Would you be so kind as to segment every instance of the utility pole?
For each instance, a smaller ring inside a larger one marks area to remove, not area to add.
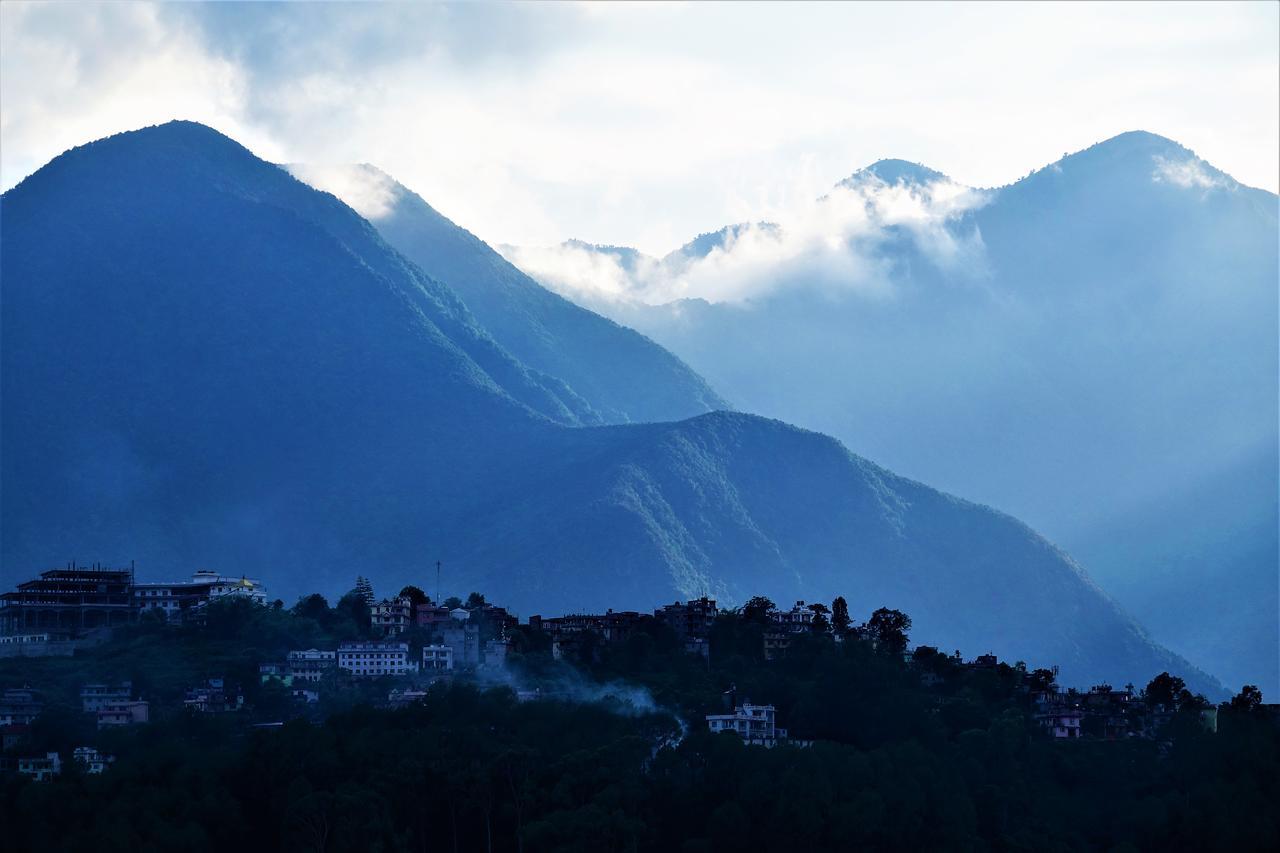
[[[435,603],[437,607],[441,606],[440,591],[441,563],[438,559],[436,562],[437,574],[437,586],[436,584],[437,597]]]

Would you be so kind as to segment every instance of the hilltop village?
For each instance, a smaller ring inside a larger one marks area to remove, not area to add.
[[[178,692],[147,688],[130,680],[75,684],[80,713],[99,731],[148,724],[154,714],[240,715],[250,727],[270,728],[294,717],[322,718],[334,694],[384,707],[401,707],[425,699],[433,686],[458,680],[513,689],[518,701],[563,699],[570,695],[552,679],[540,679],[512,664],[536,651],[557,664],[592,666],[608,650],[641,636],[669,638],[687,658],[711,666],[717,621],[728,615],[709,597],[671,603],[648,613],[630,611],[529,617],[525,622],[479,593],[437,602],[413,585],[381,600],[361,577],[333,609],[319,594],[301,598],[290,615],[335,627],[330,636],[349,635],[330,645],[289,649],[256,663],[256,673],[202,671]],[[852,622],[844,598],[827,605],[797,601],[788,609],[755,597],[732,615],[757,628],[759,660],[784,660],[794,642],[856,643],[895,660],[944,706],[950,685],[984,676],[1007,685],[1046,739],[1115,741],[1136,738],[1159,741],[1177,713],[1193,712],[1206,731],[1216,730],[1218,710],[1166,672],[1142,689],[1096,685],[1083,692],[1056,684],[1056,670],[1005,664],[988,653],[969,660],[925,646],[908,646],[909,616],[882,608],[860,625]],[[233,614],[282,613],[283,602],[271,602],[260,581],[199,570],[188,580],[164,583],[135,581],[133,569],[69,566],[48,571],[0,595],[0,659],[11,659],[6,674],[22,672],[13,659],[90,655],[119,632],[184,630],[197,636]],[[1,770],[45,781],[61,772],[65,757],[58,752],[32,751],[30,733],[45,705],[43,694],[55,686],[33,680],[3,685],[0,699]],[[791,740],[768,696],[739,697],[735,685],[726,684],[720,706],[700,715],[710,732],[730,732],[749,744],[772,747],[778,744],[810,745],[812,738]],[[93,743],[77,744],[66,757],[88,774],[104,773],[115,759]],[[1241,701],[1273,710],[1247,689]],[[246,648],[261,648],[262,636],[241,636]]]

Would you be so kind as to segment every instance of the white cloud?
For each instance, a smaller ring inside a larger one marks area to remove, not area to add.
[[[771,224],[748,224],[728,233],[722,244],[700,257],[673,253],[659,260],[645,256],[625,260],[616,253],[573,242],[551,247],[501,247],[509,260],[559,292],[590,305],[615,301],[660,304],[691,297],[714,302],[742,302],[762,296],[781,286],[801,286],[825,293],[851,293],[874,299],[892,298],[891,274],[879,246],[903,233],[926,261],[949,272],[977,278],[984,270],[984,253],[979,233],[955,227],[960,216],[984,203],[988,195],[944,179],[925,184],[889,183],[866,173],[816,201],[811,200],[788,212],[771,211]]]
[[[1162,156],[1154,157],[1155,166],[1152,176],[1154,181],[1168,183],[1186,189],[1202,189],[1207,190],[1229,186],[1224,176],[1216,174],[1202,161],[1193,157],[1177,160],[1170,159]]]
[[[339,165],[307,164],[288,164],[285,168],[298,179],[315,188],[335,195],[365,218],[375,222],[384,218],[392,212],[400,195],[400,190],[395,181],[377,169],[366,165],[345,164]]]

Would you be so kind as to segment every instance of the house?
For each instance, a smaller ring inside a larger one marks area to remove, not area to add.
[[[772,660],[784,654],[795,636],[809,632],[812,627],[815,611],[801,599],[789,611],[773,610],[768,614],[769,624],[763,633],[763,650],[766,660]]]
[[[1034,715],[1036,722],[1044,728],[1056,739],[1079,739],[1082,735],[1082,722],[1085,716],[1084,711],[1077,707],[1055,707],[1043,713]]]
[[[270,662],[266,663],[262,663],[258,666],[260,681],[263,685],[274,680],[279,682],[285,686],[291,686],[293,681],[293,677],[289,670],[288,665],[284,663],[279,663]]]
[[[49,781],[61,773],[61,763],[59,753],[55,752],[49,752],[41,756],[17,757],[17,772],[22,775],[29,776],[38,782]]]
[[[287,656],[288,673],[294,681],[319,682],[325,673],[336,669],[337,661],[335,651],[313,649],[290,651]]]
[[[422,660],[421,671],[429,673],[438,673],[453,670],[453,650],[451,646],[443,644],[424,645],[422,652]]]
[[[138,612],[157,611],[170,623],[199,622],[203,619],[206,606],[210,601],[227,597],[241,597],[263,606],[266,602],[266,594],[261,582],[245,577],[224,576],[212,571],[202,569],[195,572],[190,581],[166,583],[142,583],[133,585],[133,599]]]
[[[83,713],[95,713],[104,705],[130,701],[132,697],[132,682],[126,681],[117,684],[106,684],[96,683],[83,685],[80,692]]]
[[[504,637],[489,639],[484,645],[483,666],[487,668],[498,669],[505,668],[507,655],[511,643]]]
[[[432,629],[448,622],[453,618],[450,609],[429,602],[415,607],[414,612],[414,621],[417,626]]]
[[[371,623],[373,630],[383,637],[393,637],[402,633],[413,623],[414,607],[408,598],[401,597],[393,599],[386,599],[373,605],[371,615]]]
[[[98,775],[103,773],[109,764],[115,761],[115,756],[101,754],[96,748],[85,746],[74,748],[72,759],[82,765],[85,773],[89,775]]]
[[[149,703],[141,700],[132,700],[123,702],[115,702],[102,705],[97,712],[97,729],[102,729],[117,726],[144,724],[149,723]]]
[[[199,713],[222,713],[239,711],[244,706],[244,695],[238,686],[227,685],[223,678],[209,678],[203,684],[186,691],[183,704],[186,709]]]
[[[771,705],[757,705],[745,702],[741,705],[735,706],[732,713],[707,715],[705,719],[711,732],[732,732],[740,737],[745,743],[773,747],[779,742],[787,740],[787,730],[776,726],[776,708]]]
[[[408,660],[409,646],[407,642],[393,641],[358,641],[342,643],[337,652],[337,667],[356,676],[401,676],[416,671],[416,664]]]
[[[0,726],[19,725],[29,725],[38,717],[43,708],[43,703],[39,692],[28,688],[11,688],[5,690],[0,696]]]
[[[9,752],[17,749],[24,745],[30,738],[30,726],[25,724],[0,725],[0,752]]]

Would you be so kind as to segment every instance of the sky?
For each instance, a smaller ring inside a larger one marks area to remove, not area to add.
[[[657,256],[725,223],[756,220],[813,198],[859,168],[886,156],[926,163],[966,186],[1002,186],[1070,152],[1130,129],[1145,129],[1174,139],[1245,184],[1280,190],[1280,3],[1198,4],[609,4],[100,4],[3,2],[0,6],[0,187],[7,189],[67,148],[117,132],[182,117],[210,124],[271,161],[325,165],[371,162],[400,180],[449,217],[491,243],[545,247],[569,238],[632,246]]]

